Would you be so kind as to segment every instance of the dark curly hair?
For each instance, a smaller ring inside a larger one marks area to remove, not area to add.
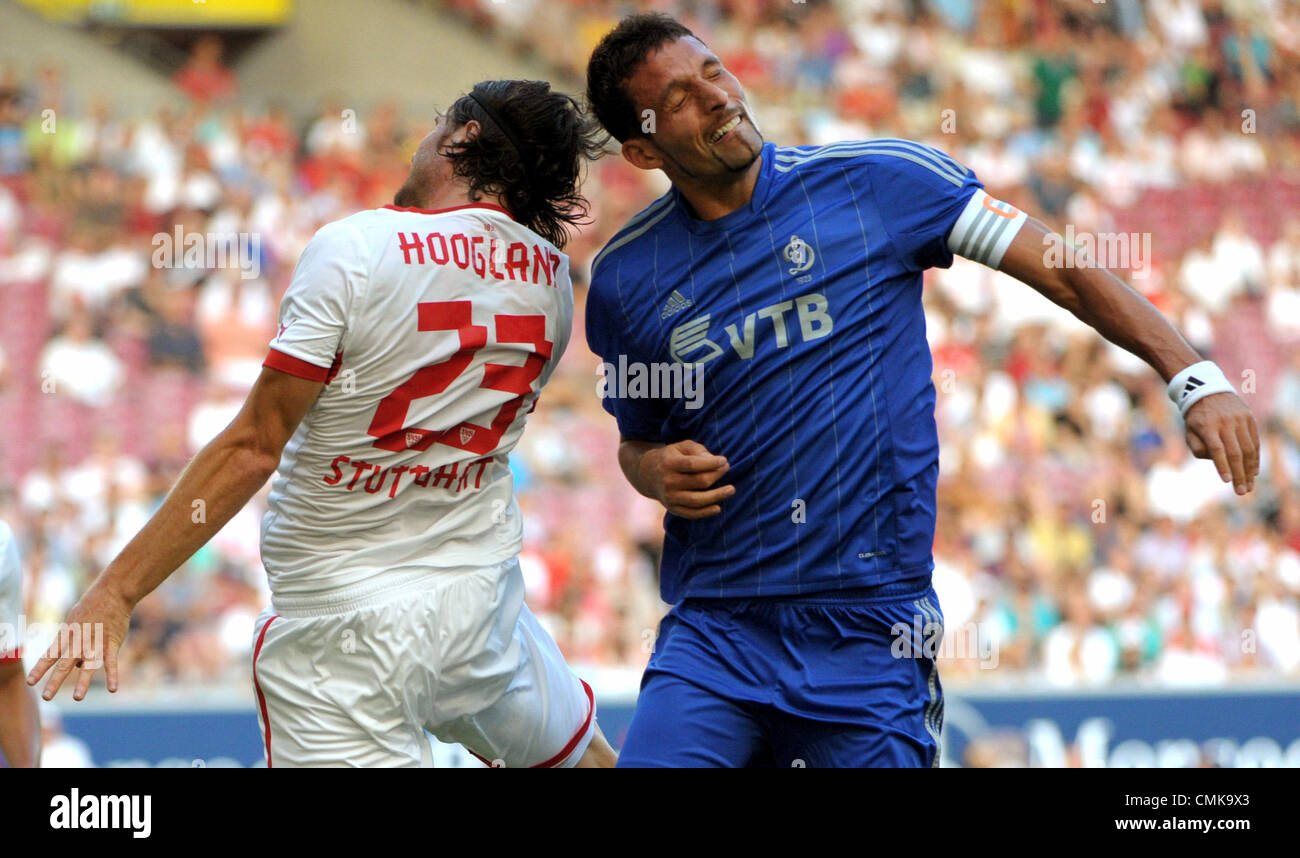
[[[587,99],[596,117],[608,132],[621,143],[642,135],[640,118],[625,85],[648,55],[664,44],[685,37],[697,38],[694,33],[674,18],[662,13],[645,13],[626,17],[612,30],[604,36],[590,57],[587,69]]]
[[[584,159],[600,157],[607,139],[595,120],[589,117],[572,97],[553,91],[546,81],[495,80],[477,83],[468,94],[459,98],[448,111],[448,120],[457,127],[475,119],[481,126],[478,136],[442,151],[452,162],[455,175],[469,180],[471,200],[479,200],[483,194],[497,195],[514,218],[561,249],[568,241],[572,227],[587,223],[588,201],[579,193]]]

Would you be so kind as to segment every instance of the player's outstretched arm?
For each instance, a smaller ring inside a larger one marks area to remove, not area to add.
[[[1108,340],[1138,356],[1154,368],[1168,384],[1178,379],[1175,393],[1180,393],[1188,445],[1195,456],[1213,460],[1223,482],[1232,481],[1239,496],[1252,490],[1259,470],[1259,437],[1255,419],[1246,403],[1238,396],[1216,366],[1200,357],[1161,313],[1147,299],[1105,268],[1050,265],[1046,249],[1050,241],[1065,242],[1038,219],[1029,218],[1007,249],[997,268],[1034,288],[1087,323]],[[1193,397],[1195,387],[1205,388]]]
[[[137,604],[210,539],[250,500],[277,468],[283,448],[319,394],[323,385],[265,367],[244,405],[231,424],[194,457],[152,518],[97,578],[67,616],[62,632],[26,678],[32,686],[50,671],[42,696],[49,701],[74,669],[79,670],[74,699],[83,699],[96,670],[103,665],[110,693],[118,687],[117,655],[128,629],[131,612]]]
[[[702,444],[689,440],[666,444],[624,438],[619,447],[619,463],[626,477],[638,492],[663,504],[669,513],[692,519],[706,518],[721,513],[720,503],[735,493],[734,484],[712,488],[727,472],[729,465],[724,457],[712,454]]]

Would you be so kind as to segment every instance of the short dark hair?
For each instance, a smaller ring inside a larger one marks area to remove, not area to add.
[[[452,161],[454,174],[469,181],[471,200],[478,200],[483,193],[496,194],[515,219],[561,249],[568,241],[570,228],[585,222],[589,202],[579,193],[583,163],[601,155],[607,138],[596,123],[571,96],[552,91],[547,81],[496,80],[480,82],[451,106],[447,118],[456,127],[475,119],[481,125],[477,137],[449,148],[442,153]]]
[[[664,44],[685,37],[697,38],[694,33],[674,18],[663,13],[647,13],[626,17],[612,30],[604,36],[592,54],[587,67],[587,99],[596,117],[608,132],[621,143],[634,137],[642,136],[640,118],[625,85],[648,55]]]

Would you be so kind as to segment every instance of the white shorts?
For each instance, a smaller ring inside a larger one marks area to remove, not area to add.
[[[569,669],[558,648],[524,604],[524,585],[518,562],[514,559],[494,566],[436,571],[346,605],[263,612],[254,628],[253,675],[268,766],[432,766],[432,756],[426,730],[443,742],[460,744],[488,765],[510,767],[570,767],[584,754],[596,727],[592,689]]]

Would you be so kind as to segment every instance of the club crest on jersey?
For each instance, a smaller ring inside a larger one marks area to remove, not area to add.
[[[462,444],[468,444],[474,436],[475,432],[474,428],[464,427],[459,428],[459,437]]]
[[[405,434],[405,438],[408,448],[415,446],[422,440],[423,436],[420,432],[408,431]]]
[[[810,269],[814,262],[815,254],[811,246],[796,235],[792,235],[783,252],[783,257],[791,266],[788,270],[789,274],[794,275],[802,274]]]

